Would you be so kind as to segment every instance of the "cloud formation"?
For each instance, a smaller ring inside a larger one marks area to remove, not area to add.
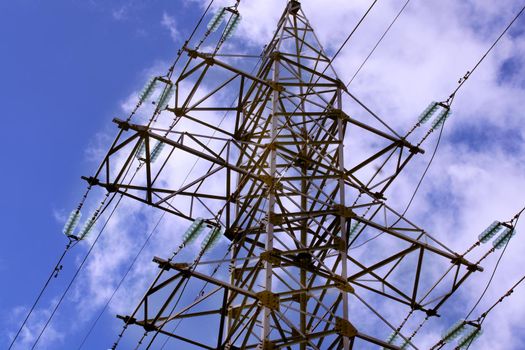
[[[508,220],[524,203],[520,193],[525,193],[525,130],[521,105],[525,97],[523,76],[524,50],[523,31],[516,31],[504,39],[469,79],[454,101],[452,118],[446,123],[439,151],[425,180],[408,213],[409,217],[458,252],[462,252],[475,241],[478,233],[494,220]],[[432,100],[445,100],[457,83],[489,46],[516,11],[518,1],[504,0],[495,5],[492,1],[462,2],[446,1],[431,3],[411,2],[370,60],[350,86],[350,90],[402,134],[414,124],[419,113]],[[135,202],[124,200],[93,253],[73,297],[78,302],[77,307],[89,317],[105,303],[138,250],[159,219],[160,214]],[[150,261],[152,255],[167,256],[179,242],[177,233],[185,229],[187,223],[175,218],[164,217],[155,234],[110,307],[111,313],[129,314],[157,269]],[[304,10],[326,50],[333,54],[371,2],[338,0],[323,2],[303,1]],[[352,76],[405,1],[379,2],[334,63],[340,77],[344,82]],[[225,48],[229,53],[238,50],[259,52],[271,37],[283,5],[281,0],[240,2],[243,21],[235,40]],[[504,344],[506,349],[521,349],[524,339],[518,338],[520,321],[525,315],[525,297],[518,290],[509,302],[502,304],[486,322],[487,335],[498,330],[499,338],[484,336],[479,341],[478,350],[497,348]],[[511,243],[482,306],[498,298],[522,272],[524,240],[518,236]],[[388,192],[389,205],[400,211],[404,209],[428,161],[436,138],[434,133],[425,147],[427,152],[424,156],[418,156]],[[428,327],[415,340],[425,349],[438,340],[441,331],[460,317],[460,313],[452,312],[440,320],[431,320]],[[475,302],[489,277],[490,269],[461,289],[459,299],[469,307]],[[168,30],[173,40],[180,42],[179,20],[165,12],[160,23]],[[352,153],[369,147],[350,135],[347,158],[352,159]],[[182,161],[168,169],[171,174],[184,174],[190,167]],[[137,101],[135,92],[122,106],[123,112],[129,112]],[[58,341],[62,338],[51,330],[48,339]],[[231,5],[228,0],[217,1],[216,7]],[[493,266],[497,257],[493,255],[484,265]],[[384,310],[395,320],[397,310]],[[364,114],[362,110],[346,110],[350,114]],[[101,155],[96,146],[90,154]],[[194,248],[184,258],[191,260]],[[179,175],[171,180],[180,182],[183,178]],[[202,8],[208,4],[204,1],[198,1]],[[365,312],[356,306],[355,313]],[[107,145],[106,137],[98,139]],[[153,71],[161,71],[157,64]],[[121,325],[115,322],[115,331]]]

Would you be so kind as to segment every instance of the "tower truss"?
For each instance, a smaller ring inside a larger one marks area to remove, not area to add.
[[[278,23],[276,33],[261,55],[257,69],[251,73],[243,69],[242,58],[224,59],[219,55],[186,48],[186,60],[173,79],[157,79],[175,90],[174,103],[166,108],[174,120],[170,125],[160,127],[114,119],[120,131],[95,176],[85,179],[91,183],[191,221],[201,217],[210,229],[222,229],[229,242],[227,256],[205,261],[202,254],[209,250],[206,244],[194,263],[154,257],[160,271],[132,314],[121,317],[127,325],[139,325],[154,337],[169,336],[189,349],[365,349],[369,347],[400,348],[383,340],[387,335],[370,320],[378,318],[373,309],[395,307],[429,317],[438,315],[442,305],[470,275],[481,268],[451,250],[387,205],[384,193],[411,159],[423,150],[384,126],[371,126],[343,108],[348,92],[332,67],[331,62],[297,1],[290,1]],[[179,187],[170,181],[176,168],[195,161],[199,162]],[[357,152],[344,146],[352,140],[374,140],[368,152]],[[127,174],[142,149],[140,169],[130,182]],[[210,267],[220,263],[229,264],[228,274],[216,274]],[[194,331],[202,324],[213,325],[204,338]],[[205,287],[197,298],[190,298],[184,292]],[[216,116],[225,112],[225,119],[219,122]],[[155,150],[161,143],[164,148],[162,154]]]

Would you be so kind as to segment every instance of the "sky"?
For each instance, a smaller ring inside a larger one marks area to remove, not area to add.
[[[0,296],[0,348],[6,348],[67,242],[61,232],[64,221],[80,199],[86,187],[79,176],[92,174],[116,132],[111,119],[127,116],[139,90],[151,76],[165,71],[207,4],[200,0],[146,1],[59,0],[52,2],[22,0],[0,3],[0,68],[2,83],[4,171],[0,175],[5,188],[0,204],[4,228],[4,244],[0,245],[0,272],[4,281]],[[509,220],[525,203],[525,130],[522,104],[525,99],[524,50],[525,18],[521,18],[469,79],[457,95],[436,156],[407,216],[439,237],[455,251],[464,251],[493,220]],[[348,89],[399,132],[406,132],[431,100],[444,100],[467,70],[473,66],[523,4],[519,1],[412,1]],[[162,213],[124,201],[38,345],[38,349],[69,349],[77,347]],[[178,243],[172,232],[184,224],[166,216],[120,291],[100,320],[84,347],[90,349],[108,348],[123,325],[113,315],[129,313],[156,271],[151,256],[166,256]],[[372,2],[335,0],[328,3],[305,0],[302,6],[327,52],[332,55]],[[405,2],[380,0],[334,62],[341,80],[348,81]],[[241,1],[242,24],[226,50],[258,53],[270,37],[285,2],[281,0]],[[492,313],[476,349],[523,349],[525,342],[522,320],[525,315],[525,287]],[[54,278],[14,349],[28,349],[89,248],[89,240],[74,248],[64,262],[64,269]],[[524,273],[522,222],[508,248],[480,309],[491,304]],[[391,207],[403,210],[431,155],[437,136],[432,134],[424,154],[410,165],[387,194]],[[487,271],[462,289],[454,305],[473,305],[487,281],[497,256],[486,260]],[[422,349],[439,339],[439,334],[460,316],[452,311],[445,321],[431,323],[431,330],[419,339]],[[357,139],[349,139],[350,149],[367,150]],[[103,194],[100,190],[88,206],[94,207]],[[227,1],[216,1],[215,6],[232,5]],[[165,241],[174,240],[173,247],[166,247]]]

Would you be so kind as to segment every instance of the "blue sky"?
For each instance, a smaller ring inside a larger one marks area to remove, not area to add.
[[[82,1],[25,1],[0,3],[1,65],[4,134],[2,144],[6,151],[1,179],[6,185],[0,204],[4,226],[4,243],[0,248],[0,270],[4,280],[4,287],[0,292],[0,309],[7,311],[18,305],[27,305],[35,298],[37,291],[66,243],[61,231],[62,223],[56,220],[54,212],[64,214],[75,206],[85,186],[79,176],[92,173],[95,164],[86,158],[86,150],[95,142],[95,135],[112,127],[110,119],[121,114],[120,103],[132,90],[143,83],[145,72],[155,61],[171,59],[178,47],[160,21],[164,13],[181,11],[180,3],[167,1],[131,2],[130,11],[125,10],[128,2]],[[7,348],[7,331],[14,331],[15,325],[7,312],[0,321],[0,348]],[[195,6],[188,6],[177,20],[192,22],[195,18]],[[57,289],[48,296],[58,293]]]
[[[202,12],[204,1],[144,1],[60,0],[51,2],[22,0],[0,2],[0,67],[3,125],[3,170],[0,177],[5,189],[0,200],[5,244],[0,245],[0,272],[4,282],[0,295],[0,348],[7,348],[10,334],[17,329],[24,311],[32,302],[66,243],[61,231],[64,218],[76,205],[85,187],[79,176],[90,174],[98,164],[92,156],[105,147],[114,130],[111,118],[124,117],[130,100],[153,72],[164,71]],[[457,112],[446,130],[438,158],[411,212],[418,221],[434,230],[472,232],[469,239],[445,236],[459,250],[463,249],[484,226],[496,219],[507,219],[524,204],[525,182],[524,160],[525,156],[522,103],[524,99],[524,18],[472,77],[457,100]],[[353,86],[353,91],[400,130],[406,130],[429,101],[445,97],[457,81],[488,46],[520,5],[518,1],[507,0],[496,6],[490,0],[459,5],[452,1],[411,4]],[[104,298],[92,291],[106,282],[113,287],[119,278],[105,279],[93,271],[104,266],[93,263],[74,291],[75,297],[66,300],[51,331],[57,331],[55,340],[42,344],[41,349],[70,349],[77,346]],[[241,8],[245,21],[230,49],[259,50],[271,32],[283,1],[252,1]],[[327,17],[354,24],[368,4],[365,0],[351,5],[339,0],[320,11],[315,1],[305,1],[305,10],[329,52],[333,52],[348,32],[345,28],[331,28]],[[335,63],[341,76],[349,78],[402,2],[398,1],[377,9]],[[102,274],[121,273],[160,213],[151,211],[137,211],[134,219],[143,233],[135,234],[127,228],[123,234],[118,262]],[[37,317],[43,317],[64,288],[86,249],[84,244],[71,252],[58,279],[54,279],[37,312]],[[112,345],[121,323],[112,316],[126,302],[118,301],[116,306],[105,314],[87,348],[98,349]],[[428,157],[415,164],[389,196],[400,199],[394,207],[401,208],[426,162]],[[509,254],[508,269],[503,269],[501,282],[512,279],[522,273],[519,268],[521,242]],[[128,286],[150,279],[154,267],[137,273]],[[503,333],[508,341],[511,333],[524,329],[509,320]],[[143,259],[145,265],[159,251],[162,235]],[[468,287],[463,298],[468,301],[482,282]],[[518,337],[507,349],[521,349],[524,341]],[[107,263],[108,250],[97,257]],[[94,298],[91,310],[83,298]],[[79,319],[73,327],[63,320]],[[525,293],[516,294],[515,299],[525,300]],[[500,289],[489,295],[497,298]],[[78,318],[79,309],[86,314]]]

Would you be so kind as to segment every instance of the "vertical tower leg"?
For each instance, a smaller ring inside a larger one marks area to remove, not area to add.
[[[343,175],[344,173],[344,128],[341,114],[340,113],[337,122],[339,144],[338,149],[338,163],[341,176],[339,179],[339,189],[340,203],[341,207],[345,208],[345,187]],[[340,221],[340,238],[342,239],[344,248],[340,251],[341,267],[341,278],[346,281],[348,276],[347,267],[347,236],[345,231],[346,225],[346,217],[341,214]],[[345,321],[349,321],[349,309],[348,292],[344,291],[341,291],[342,295],[342,317]],[[340,112],[342,109],[342,93],[341,88],[338,88],[337,95],[337,108]],[[347,337],[343,337],[343,349],[346,350],[350,349],[350,339]]]
[[[272,219],[275,213],[275,188],[271,185],[268,194],[268,211],[267,215],[268,219],[266,227],[266,232],[265,251],[269,252],[273,250],[274,231],[274,224],[272,223]],[[271,143],[275,142],[277,134],[278,115],[277,114],[278,110],[279,92],[275,89],[272,94],[271,132]],[[271,311],[268,307],[263,306],[262,332],[261,336],[263,343],[268,340],[271,329]],[[264,284],[264,291],[272,293],[272,281],[273,267],[271,261],[265,261]],[[270,146],[269,173],[272,184],[276,177],[276,151],[275,147]],[[273,80],[277,82],[279,75],[279,62],[277,58],[273,64]]]

